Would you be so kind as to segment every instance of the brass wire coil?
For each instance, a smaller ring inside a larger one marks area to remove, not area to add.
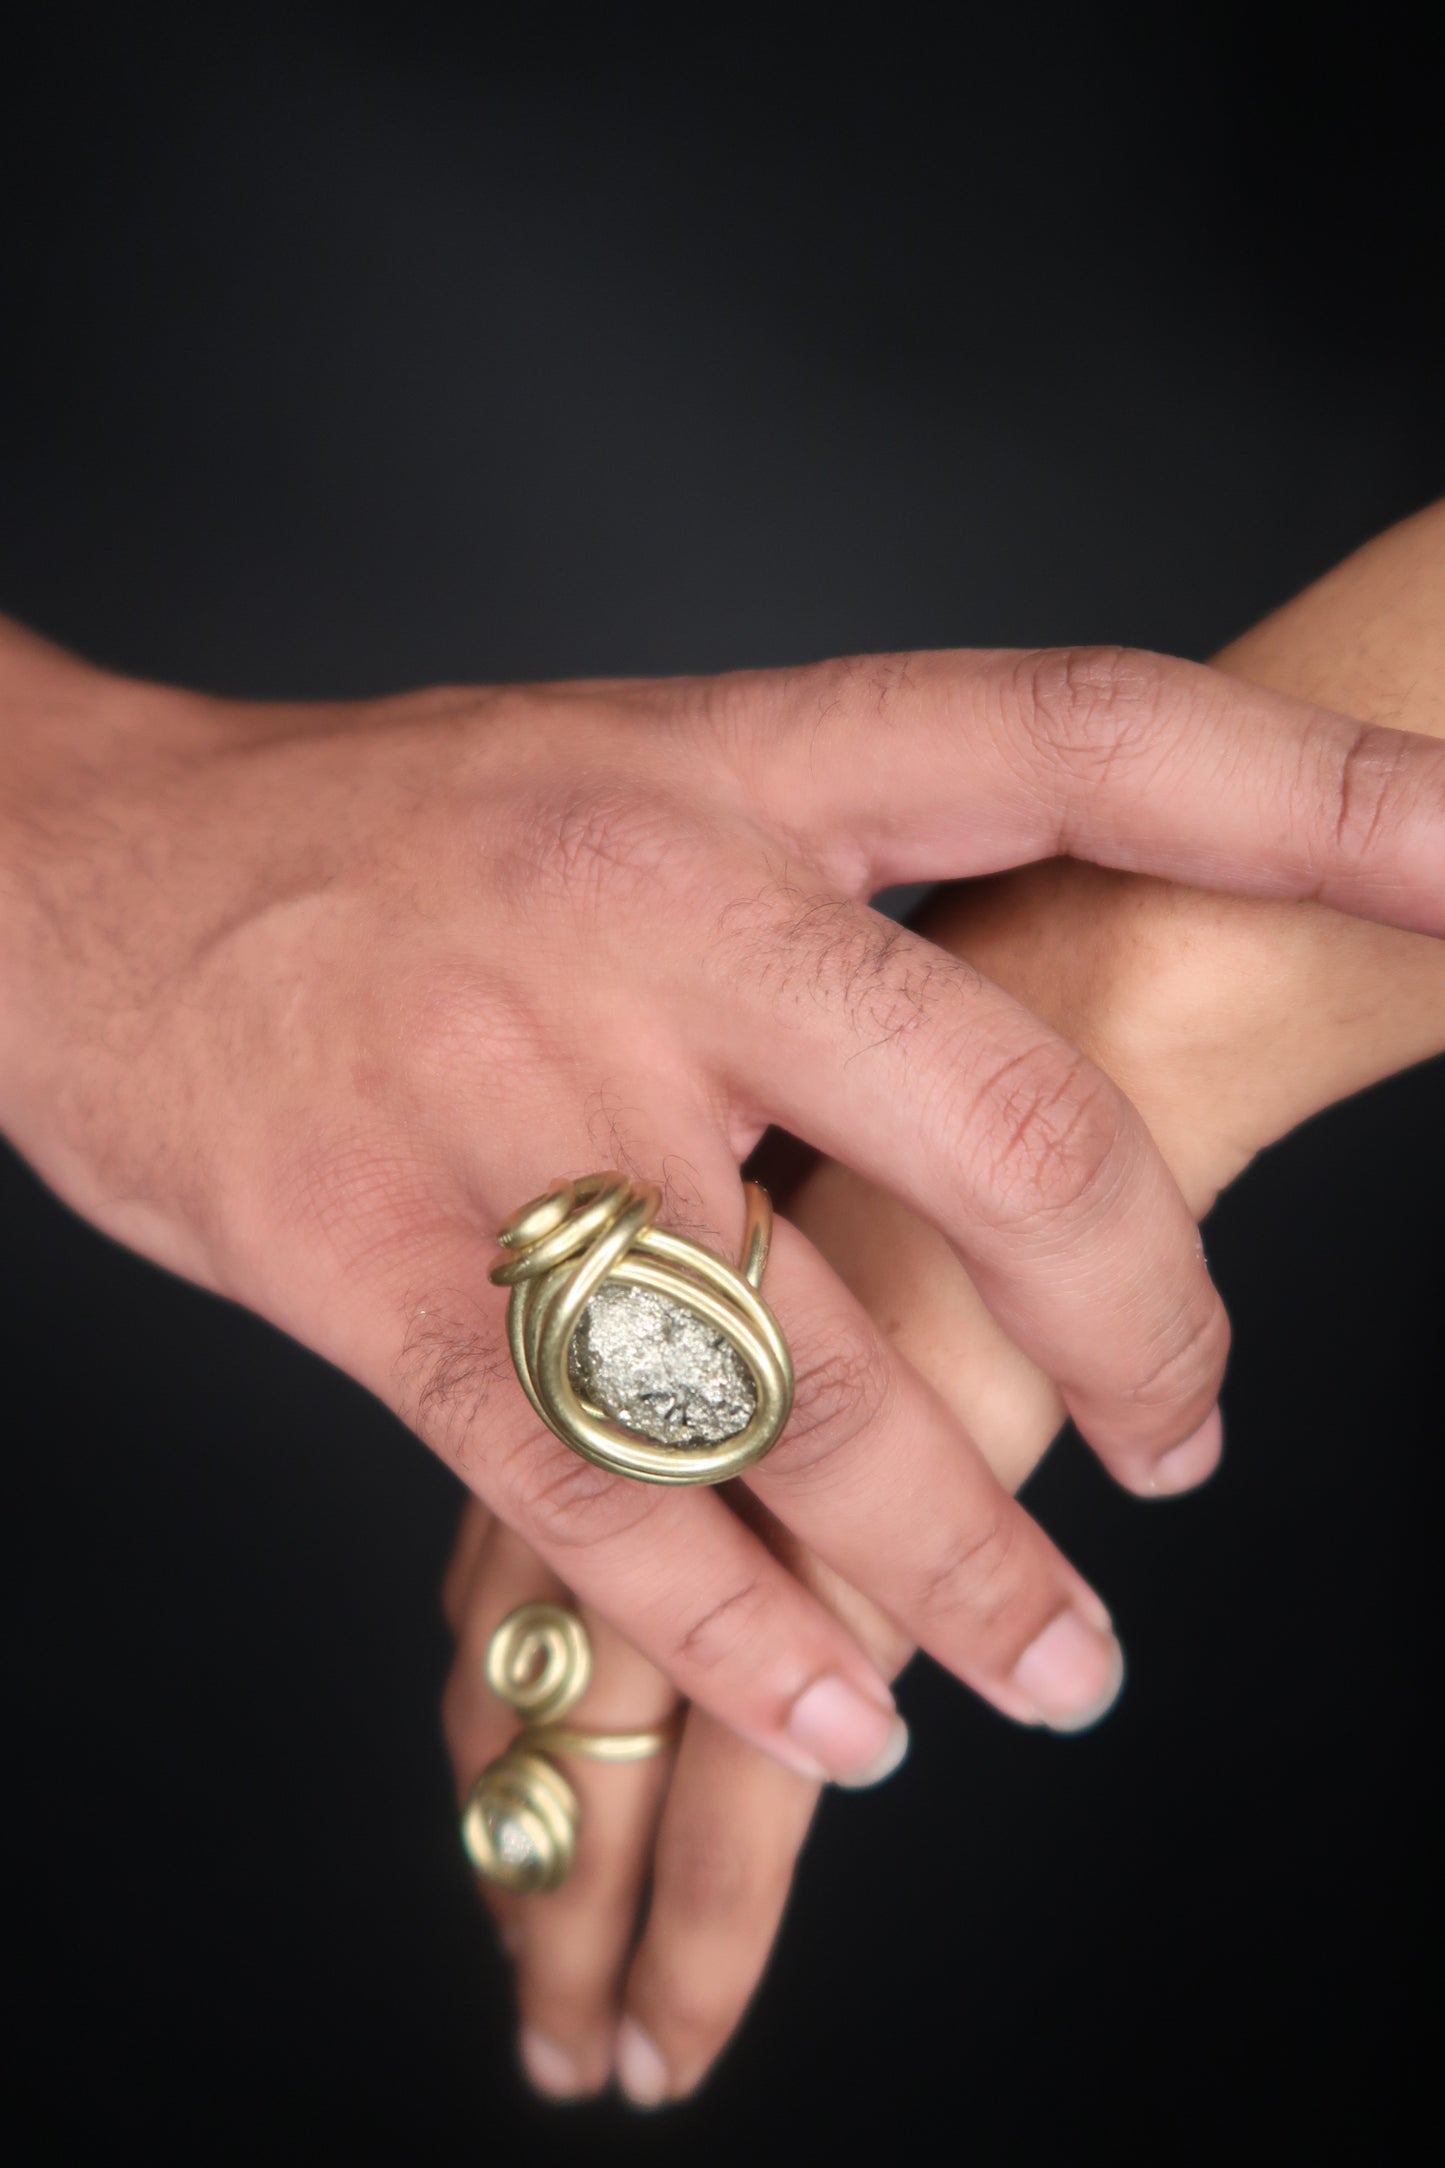
[[[793,1369],[781,1330],[759,1293],[771,1236],[771,1206],[758,1185],[746,1184],[747,1216],[741,1264],[736,1269],[697,1243],[655,1227],[660,1191],[612,1172],[558,1185],[514,1214],[498,1233],[506,1255],[490,1272],[493,1283],[510,1287],[508,1338],[517,1374],[541,1420],[573,1450],[601,1467],[644,1481],[673,1485],[719,1483],[739,1474],[769,1452],[787,1421],[793,1398]],[[720,1442],[681,1447],[658,1443],[614,1420],[580,1396],[568,1369],[571,1345],[589,1300],[607,1280],[652,1292],[695,1313],[729,1342],[751,1375],[756,1395],[754,1411],[742,1430]]]
[[[599,1733],[559,1723],[585,1692],[592,1674],[592,1650],[586,1630],[575,1614],[547,1601],[519,1605],[497,1628],[488,1646],[485,1677],[497,1696],[531,1722],[477,1778],[465,1803],[461,1825],[463,1842],[476,1872],[497,1885],[518,1893],[543,1893],[561,1887],[573,1865],[581,1817],[578,1794],[551,1757],[562,1752],[614,1763],[644,1759],[664,1751],[677,1735],[677,1723],[631,1733]]]

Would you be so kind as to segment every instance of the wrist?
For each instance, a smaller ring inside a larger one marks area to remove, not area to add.
[[[0,619],[0,1128],[34,1157],[46,1107],[53,1095],[55,1061],[46,1051],[85,1006],[87,969],[106,947],[107,891],[117,888],[117,873],[145,859],[145,829],[133,816],[155,781],[205,729],[206,703],[172,690],[117,677],[80,661]]]

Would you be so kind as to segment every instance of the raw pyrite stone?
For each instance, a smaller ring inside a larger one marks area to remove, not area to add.
[[[616,1422],[662,1445],[717,1444],[743,1431],[756,1410],[756,1387],[750,1371],[727,1339],[694,1312],[653,1291],[605,1282],[586,1306],[573,1339],[569,1359],[569,1375],[578,1393]]]

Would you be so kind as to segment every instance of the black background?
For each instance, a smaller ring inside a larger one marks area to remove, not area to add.
[[[252,695],[362,693],[428,680],[706,668],[876,647],[1109,638],[1202,655],[1445,481],[1436,110],[1429,72],[1377,12],[1295,38],[1260,9],[1112,18],[1091,9],[954,10],[955,46],[925,46],[902,10],[833,14],[803,52],[773,19],[710,17],[681,44],[617,10],[510,25],[419,5],[45,16],[6,57],[0,298],[0,602],[111,665]],[[1436,2112],[1424,2015],[1405,1970],[1437,1946],[1438,1229],[1445,1179],[1438,1066],[1316,1122],[1254,1169],[1211,1223],[1210,1253],[1237,1322],[1227,1470],[1199,1501],[1147,1511],[1114,1494],[1075,1444],[1051,1458],[1030,1501],[1113,1602],[1133,1664],[1124,1704],[1098,1735],[1067,1742],[1012,1732],[935,1674],[908,1679],[914,1758],[878,1796],[828,1802],[776,1964],[741,2041],[698,2104],[659,2118],[535,2105],[513,2075],[503,1970],[474,1912],[434,1721],[447,1653],[435,1593],[458,1503],[452,1480],[355,1389],[264,1328],[119,1253],[68,1218],[13,1161],[3,1166],[7,1935],[19,1976],[6,2037],[33,2158],[464,2160],[656,2157],[676,2147],[815,2159],[847,2141],[1013,2163],[1143,2152],[1185,2160],[1265,2137],[1291,2157],[1400,2158],[1410,2111]]]

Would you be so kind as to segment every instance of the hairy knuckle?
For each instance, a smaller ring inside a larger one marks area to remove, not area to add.
[[[395,1365],[396,1410],[434,1452],[460,1469],[470,1462],[482,1417],[505,1371],[505,1356],[494,1332],[472,1315],[465,1304],[429,1290],[426,1299],[408,1304],[403,1343]]]
[[[507,1503],[506,1519],[542,1548],[561,1551],[585,1549],[626,1535],[641,1524],[653,1508],[652,1496],[641,1486],[630,1484],[576,1455],[546,1434],[531,1432],[519,1442],[506,1446],[493,1459],[494,1478]]]
[[[1107,1194],[1123,1133],[1123,1120],[1114,1090],[1093,1064],[1059,1044],[1043,1043],[1014,1056],[991,1071],[957,1113],[959,1161],[970,1170],[976,1203],[991,1217],[1014,1224],[1047,1223]]]
[[[800,735],[815,754],[833,721],[848,722],[862,709],[876,717],[885,713],[895,693],[908,682],[912,654],[876,651],[840,656],[771,671],[766,680],[773,708],[787,728]]]
[[[761,671],[742,669],[726,671],[696,680],[692,714],[702,740],[730,765],[750,764],[756,753],[769,754],[788,719],[788,691],[797,670],[786,668]]]
[[[860,961],[856,911],[846,900],[780,876],[768,879],[752,893],[728,900],[718,918],[715,961],[726,980],[735,981],[740,974],[774,999],[783,1012],[832,1004]]]
[[[820,1009],[842,1026],[851,1045],[849,1060],[883,1050],[933,1046],[937,1034],[961,1016],[980,982],[974,967],[941,951],[911,931],[861,907],[857,900],[779,879],[769,881],[762,890],[729,906],[719,922],[717,964],[731,980],[741,972],[765,994],[783,1019]]]

